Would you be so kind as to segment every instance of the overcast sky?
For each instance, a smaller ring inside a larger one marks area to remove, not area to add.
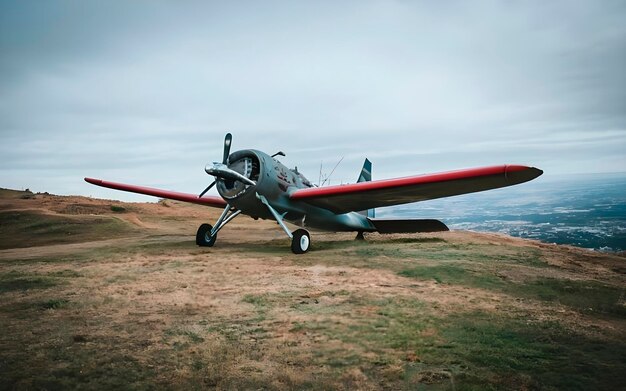
[[[282,161],[317,182],[322,161],[325,174],[344,156],[331,182],[355,182],[364,157],[372,159],[374,179],[506,163],[528,164],[544,169],[547,176],[571,173],[626,172],[626,1],[502,1],[278,1],[223,2],[161,1],[0,1],[0,187],[138,200],[150,198],[97,188],[82,181],[85,176],[198,193],[212,180],[203,170],[206,163],[220,159],[225,131],[234,133],[233,149],[254,148],[273,153],[282,149],[287,155]]]

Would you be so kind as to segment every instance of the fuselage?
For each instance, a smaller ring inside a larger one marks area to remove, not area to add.
[[[225,179],[217,179],[217,189],[221,197],[225,199],[229,205],[254,218],[269,219],[274,219],[267,206],[263,204],[257,195],[263,196],[284,219],[300,227],[332,231],[361,231],[370,232],[376,229],[365,215],[354,212],[336,214],[328,210],[314,206],[304,202],[291,200],[288,196],[298,189],[314,187],[297,169],[290,169],[274,158],[259,150],[240,150],[229,155],[228,162],[228,168],[237,172],[256,183],[256,185],[247,184],[241,181]]]

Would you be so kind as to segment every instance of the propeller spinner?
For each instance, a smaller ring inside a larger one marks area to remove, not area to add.
[[[198,197],[200,198],[210,190],[216,183],[217,178],[234,180],[242,182],[254,186],[256,183],[238,172],[231,169],[227,166],[232,140],[232,134],[227,133],[224,140],[224,150],[222,163],[217,162],[213,162],[213,164],[208,164],[205,168],[206,173],[215,177],[216,179],[206,188],[202,191]]]

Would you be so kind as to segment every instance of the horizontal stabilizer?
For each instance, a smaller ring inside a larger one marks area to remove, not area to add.
[[[402,220],[392,219],[371,218],[369,219],[378,232],[383,234],[400,233],[436,232],[445,231],[449,231],[449,228],[441,221],[433,219],[400,219]]]

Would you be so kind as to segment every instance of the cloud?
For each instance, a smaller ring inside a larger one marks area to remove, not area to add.
[[[335,175],[338,180],[352,180],[366,155],[374,160],[374,171],[385,177],[482,165],[520,162],[540,166],[549,174],[597,171],[625,171],[626,125],[626,27],[623,22],[626,9],[622,2],[525,2],[453,2],[447,3],[386,1],[293,3],[275,2],[239,2],[232,4],[187,1],[184,5],[165,2],[22,2],[0,2],[0,186],[23,187],[59,193],[107,194],[81,183],[83,175],[191,190],[205,186],[204,164],[219,157],[224,132],[234,132],[234,147],[288,152],[284,161],[312,177],[318,173],[321,160],[330,166],[345,156]]]

